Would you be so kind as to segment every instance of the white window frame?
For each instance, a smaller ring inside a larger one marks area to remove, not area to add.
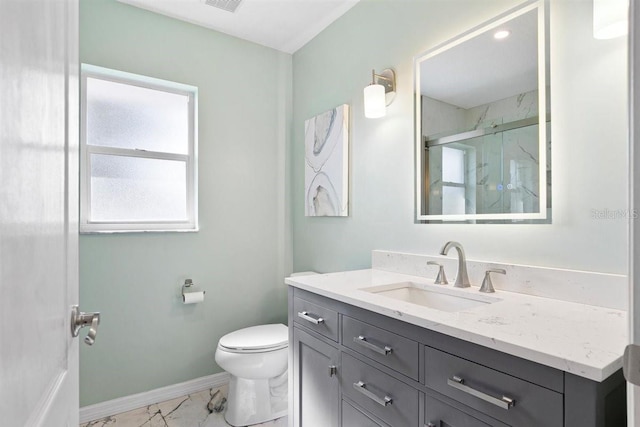
[[[197,109],[198,91],[197,87],[105,68],[87,64],[81,64],[81,123],[80,168],[80,233],[163,232],[189,232],[198,231],[198,198],[197,179],[198,173],[197,150]],[[87,96],[86,85],[88,77],[119,83],[188,96],[189,101],[188,108],[188,154],[182,154],[90,145],[87,142],[86,120],[87,116]],[[183,221],[99,221],[91,220],[91,154],[100,154],[166,160],[186,161],[187,205],[187,219]]]

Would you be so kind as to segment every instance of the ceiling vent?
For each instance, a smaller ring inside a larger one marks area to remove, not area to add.
[[[217,8],[227,11],[232,13],[236,11],[242,0],[205,0],[205,4]]]

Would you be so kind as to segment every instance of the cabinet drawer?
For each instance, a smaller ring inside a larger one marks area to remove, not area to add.
[[[369,417],[345,401],[342,401],[342,420],[341,427],[386,427],[386,424],[381,424],[373,420]]]
[[[294,322],[311,329],[320,334],[337,342],[338,338],[338,314],[337,312],[313,303],[294,296]]]
[[[419,380],[419,344],[414,341],[377,327],[343,315],[342,334],[343,345],[401,373],[417,381]]]
[[[366,411],[383,421],[394,427],[416,427],[419,422],[419,392],[406,384],[364,363],[345,353],[342,353],[342,361],[340,377],[342,393]]]
[[[491,420],[491,423],[484,422],[466,413],[459,409],[449,405],[431,396],[427,395],[425,399],[425,427],[510,427],[496,420]]]
[[[517,426],[530,426],[561,427],[563,423],[563,395],[545,388],[486,367],[431,348],[425,347],[426,385],[431,388],[468,406],[510,425]],[[511,399],[514,403],[510,406],[507,399]]]

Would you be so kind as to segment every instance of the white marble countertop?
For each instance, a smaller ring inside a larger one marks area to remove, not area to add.
[[[289,285],[454,337],[481,345],[596,381],[602,381],[621,368],[624,348],[627,343],[627,313],[623,311],[498,290],[492,294],[479,294],[501,299],[501,301],[455,312],[446,312],[398,300],[361,290],[368,287],[409,281],[421,284],[432,284],[433,280],[397,273],[370,269],[353,271],[287,278],[285,282]],[[450,284],[443,288],[460,293],[478,295],[478,287],[459,289]]]

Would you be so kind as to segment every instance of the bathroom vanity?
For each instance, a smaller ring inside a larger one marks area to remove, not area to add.
[[[334,426],[451,427],[502,426],[586,427],[626,425],[625,384],[620,368],[626,328],[626,313],[619,310],[498,290],[489,297],[480,296],[477,287],[454,289],[450,286],[435,287],[427,278],[374,269],[322,275],[289,278],[289,320],[293,394],[292,422],[294,426]],[[427,290],[434,299],[419,304],[409,288]]]

